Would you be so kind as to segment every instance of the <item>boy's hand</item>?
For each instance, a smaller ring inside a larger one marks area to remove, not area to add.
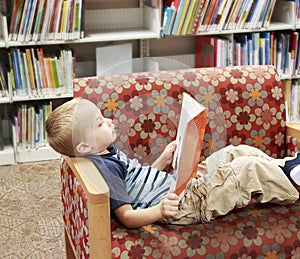
[[[152,167],[156,168],[160,170],[164,170],[166,167],[172,163],[173,155],[174,152],[177,146],[176,141],[172,141],[167,145],[162,153],[159,157],[152,165]]]
[[[164,218],[168,217],[172,217],[176,215],[178,211],[179,200],[178,196],[174,193],[170,193],[163,197],[160,203],[161,207],[161,211]]]

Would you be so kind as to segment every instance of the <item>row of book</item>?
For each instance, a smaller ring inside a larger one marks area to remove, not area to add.
[[[300,73],[300,50],[299,31],[291,31],[289,32],[257,32],[241,34],[237,34],[233,36],[233,40],[220,36],[209,36],[205,35],[196,37],[195,62],[195,67],[219,66],[242,65],[274,65],[277,69],[280,75],[291,76],[298,76]]]
[[[10,49],[8,56],[10,65],[7,78],[8,78],[8,85],[12,90],[13,96],[17,96],[21,97],[28,96],[36,96],[55,95],[67,93],[71,93],[73,83],[75,68],[75,57],[74,57],[71,49],[61,49],[57,55],[51,55],[45,56],[42,48],[30,48],[22,49],[14,47]]]
[[[283,82],[285,97],[287,114],[287,121],[290,121],[299,122],[300,118],[300,81],[298,80],[285,80],[281,81]]]
[[[36,149],[47,145],[47,135],[45,131],[45,123],[48,117],[52,111],[52,103],[51,101],[47,103],[36,103],[34,104],[24,103],[17,106],[15,115],[14,116],[14,128],[15,132],[17,149],[21,150],[28,149]]]
[[[164,0],[163,13],[163,21],[162,26],[163,34],[168,35],[178,35],[197,34],[203,32],[212,31],[243,29],[256,29],[265,27],[266,28],[269,26],[275,6],[277,0],[196,0]]]
[[[21,42],[53,40],[71,40],[83,38],[83,0],[13,0],[11,1],[7,1],[9,5],[8,9],[9,11],[9,20],[8,24],[9,38],[10,41],[17,41]]]

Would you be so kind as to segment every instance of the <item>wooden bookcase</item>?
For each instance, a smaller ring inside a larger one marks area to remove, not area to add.
[[[224,30],[210,30],[191,35],[164,35],[162,31],[163,0],[85,0],[83,8],[84,32],[84,37],[70,40],[63,40],[59,39],[53,40],[19,41],[11,40],[9,28],[9,12],[7,8],[9,0],[0,2],[1,13],[0,18],[0,50],[4,55],[14,48],[23,50],[27,48],[42,48],[46,54],[60,47],[69,46],[76,55],[76,68],[75,77],[94,76],[96,63],[96,48],[103,46],[125,43],[131,43],[133,47],[133,58],[149,57],[156,59],[165,59],[175,61],[184,68],[189,67],[195,67],[195,50],[196,39],[199,35],[214,36],[222,36],[234,43],[235,35],[258,32],[286,32],[300,30],[300,23],[296,16],[296,6],[299,1],[283,1],[283,6],[276,7],[272,17],[272,21],[267,28]],[[71,93],[37,97],[27,96],[17,97],[10,91],[9,96],[0,98],[0,109],[7,111],[2,123],[5,140],[5,149],[0,151],[0,164],[10,164],[16,162],[25,162],[56,158],[60,156],[47,146],[37,149],[20,150],[17,144],[15,128],[12,122],[10,113],[14,106],[27,102],[38,103],[45,100],[50,101],[56,106],[73,97]],[[281,74],[282,78],[288,80],[297,80],[296,76],[292,74],[285,75]],[[0,60],[3,66],[8,67],[7,59]]]

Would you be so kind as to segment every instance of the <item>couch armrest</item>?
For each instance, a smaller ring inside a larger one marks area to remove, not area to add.
[[[90,160],[82,157],[71,157],[63,156],[75,175],[76,178],[82,187],[88,202],[88,220],[89,224],[88,228],[89,238],[89,246],[91,258],[111,258],[111,238],[109,193],[109,189],[105,181],[98,170]]]
[[[287,132],[287,136],[296,137],[294,138],[300,139],[300,123],[290,122],[286,122]]]

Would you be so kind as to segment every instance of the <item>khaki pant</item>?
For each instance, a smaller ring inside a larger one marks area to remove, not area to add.
[[[224,215],[235,208],[245,207],[253,198],[262,203],[271,202],[279,204],[285,204],[294,203],[300,195],[293,185],[285,175],[278,165],[284,165],[285,159],[275,159],[270,157],[258,149],[246,145],[234,146],[230,145],[216,152],[199,165],[197,176],[186,190],[186,194],[181,200],[178,213],[175,217],[166,219],[169,224],[184,224],[207,223],[219,216]]]

